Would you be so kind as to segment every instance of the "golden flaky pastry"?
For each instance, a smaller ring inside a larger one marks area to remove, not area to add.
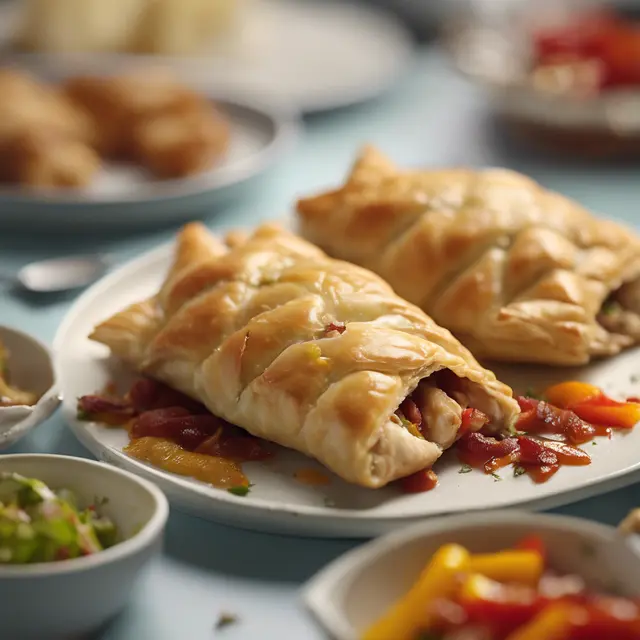
[[[459,342],[417,308],[398,297],[382,279],[363,268],[328,258],[322,251],[290,233],[272,225],[261,226],[251,236],[234,235],[231,249],[198,224],[189,224],[179,235],[173,266],[157,295],[127,308],[98,326],[91,336],[138,371],[162,381],[204,403],[213,412],[255,435],[313,456],[347,481],[374,488],[432,465],[446,447],[455,441],[464,408],[476,408],[487,414],[496,429],[510,425],[519,410],[509,388],[497,381],[493,373],[481,367]],[[422,415],[424,437],[398,408],[409,395]]]
[[[423,308],[439,323],[451,330],[477,356],[511,361],[569,365],[585,364],[593,357],[611,355],[640,340],[640,240],[631,230],[607,220],[600,220],[566,197],[546,190],[527,177],[505,169],[400,171],[374,148],[364,148],[343,188],[297,202],[302,234],[335,257],[363,265],[384,277],[399,295]]]

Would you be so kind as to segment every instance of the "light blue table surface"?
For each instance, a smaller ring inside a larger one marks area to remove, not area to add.
[[[582,166],[537,158],[523,151],[516,152],[497,141],[493,129],[488,125],[489,107],[480,91],[455,75],[438,51],[425,47],[394,90],[378,101],[335,113],[316,116],[307,121],[307,132],[296,150],[258,186],[247,191],[242,198],[210,218],[211,227],[249,224],[286,214],[295,196],[341,181],[359,145],[374,142],[402,164],[441,165],[504,165],[526,172],[544,184],[576,198],[593,209],[635,224],[639,220],[640,172],[637,166]],[[302,583],[332,559],[355,546],[356,542],[288,538],[235,530],[173,511],[168,526],[165,553],[138,586],[128,609],[99,637],[112,640],[209,640],[213,638],[265,640],[287,638],[302,640],[324,637],[299,604],[297,591]],[[30,261],[79,251],[98,250],[112,253],[123,262],[173,237],[174,228],[122,236],[76,235],[65,230],[56,236],[37,237],[28,230],[24,235],[0,233],[0,270],[11,271]],[[0,323],[21,328],[50,343],[72,300],[58,300],[44,304],[39,300],[13,296],[0,290]],[[9,451],[14,452],[53,452],[87,456],[57,415]],[[633,506],[640,503],[637,486],[558,510],[615,524]],[[215,632],[214,624],[221,610],[238,614],[240,623]]]

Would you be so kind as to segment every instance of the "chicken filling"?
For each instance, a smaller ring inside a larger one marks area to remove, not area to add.
[[[611,333],[627,336],[634,342],[640,342],[640,279],[622,285],[606,300],[597,318],[600,325]]]
[[[435,443],[443,449],[450,447],[463,433],[481,430],[490,420],[489,416],[499,415],[500,410],[497,402],[486,394],[481,388],[468,380],[459,378],[449,370],[442,370],[421,381],[417,387],[402,403],[391,418],[404,427],[415,436]]]

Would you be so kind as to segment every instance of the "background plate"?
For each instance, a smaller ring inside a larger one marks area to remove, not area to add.
[[[34,224],[59,230],[63,227],[89,227],[93,230],[108,227],[140,227],[187,220],[215,210],[215,206],[236,194],[239,187],[244,188],[248,181],[261,175],[292,147],[299,134],[298,119],[287,109],[269,104],[253,104],[237,98],[211,96],[213,100],[226,115],[231,125],[230,149],[219,165],[209,171],[183,179],[159,180],[151,177],[139,167],[120,164],[107,164],[90,187],[83,189],[53,189],[33,191],[18,187],[0,187],[0,228],[25,228]]]
[[[305,486],[293,478],[294,471],[303,468],[323,468],[300,454],[282,449],[270,462],[244,465],[251,482],[255,484],[248,497],[240,498],[197,481],[165,472],[130,458],[121,451],[128,441],[124,431],[75,420],[77,396],[97,391],[114,378],[121,380],[128,374],[110,359],[106,348],[85,338],[94,325],[130,303],[154,293],[164,277],[173,248],[165,245],[122,267],[92,287],[71,308],[54,341],[54,352],[59,382],[65,399],[63,409],[65,417],[78,439],[97,457],[150,479],[162,488],[175,506],[205,518],[253,529],[301,535],[333,537],[370,537],[437,514],[493,509],[516,505],[532,508],[550,508],[632,483],[640,470],[640,429],[613,438],[597,440],[597,446],[584,445],[594,462],[588,467],[564,467],[546,484],[536,485],[525,476],[514,478],[509,468],[501,472],[501,481],[476,471],[460,475],[460,465],[453,454],[446,455],[436,464],[441,486],[426,494],[403,495],[395,488],[369,490],[347,484],[333,476],[329,486]],[[500,367],[499,375],[521,390],[529,386],[543,386],[555,380],[580,378],[622,395],[638,394],[640,363],[637,349],[587,368],[553,370],[540,367]]]
[[[364,6],[341,2],[289,0],[253,0],[248,4],[242,35],[232,46],[212,50],[211,54],[198,57],[176,57],[115,54],[31,54],[11,51],[11,43],[20,6],[14,2],[5,7],[0,6],[0,43],[5,61],[42,68],[61,76],[95,69],[112,70],[120,66],[157,64],[170,65],[177,70],[184,81],[205,92],[224,90],[246,90],[284,102],[303,112],[315,112],[350,105],[375,97],[388,88],[406,68],[412,55],[412,39],[408,31],[390,14]]]

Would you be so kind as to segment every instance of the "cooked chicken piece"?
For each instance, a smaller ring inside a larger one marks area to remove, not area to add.
[[[462,409],[460,405],[444,391],[434,386],[427,381],[423,381],[418,387],[412,396],[422,415],[423,423],[422,429],[426,439],[435,443],[444,449],[450,447],[455,441],[461,423]]]

